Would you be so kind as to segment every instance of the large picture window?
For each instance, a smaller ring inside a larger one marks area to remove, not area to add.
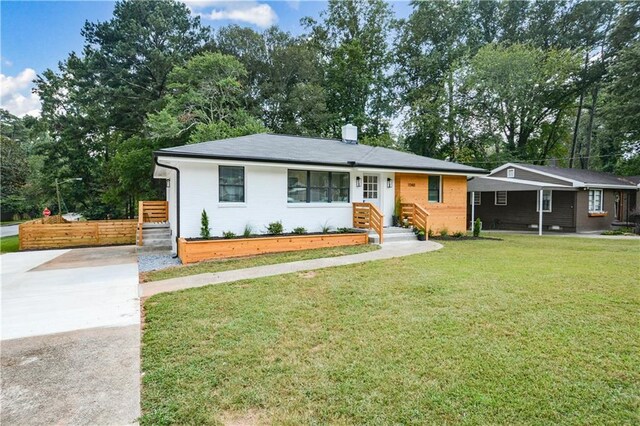
[[[600,189],[592,189],[594,190],[589,190],[588,211],[591,212],[603,212],[603,191]]]
[[[245,186],[244,167],[238,166],[219,166],[219,202],[233,202],[240,203],[245,202]]]
[[[441,176],[428,176],[428,201],[437,203],[441,202]]]
[[[287,198],[289,203],[322,203],[341,202],[348,203],[350,199],[350,174],[347,172],[337,172],[294,170],[288,170],[288,183]]]

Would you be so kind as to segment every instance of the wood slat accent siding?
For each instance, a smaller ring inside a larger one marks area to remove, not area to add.
[[[36,249],[67,248],[71,247],[128,244],[135,244],[137,220],[112,220],[110,221],[99,221],[73,222],[53,224],[42,224],[37,221],[24,223],[19,226],[19,250]]]
[[[428,175],[407,173],[396,173],[395,191],[396,199],[400,197],[403,203],[412,203],[416,204],[429,213],[428,226],[436,234],[445,227],[450,232],[462,232],[466,231],[467,198],[466,194],[467,186],[467,178],[463,176],[441,176],[442,181],[442,197],[440,203],[428,202]]]
[[[347,234],[311,235],[289,236],[282,236],[220,240],[188,241],[181,237],[178,242],[178,250],[180,258],[183,264],[188,264],[208,260],[248,256],[271,253],[293,251],[342,246],[368,244],[368,235],[364,233],[351,233]]]

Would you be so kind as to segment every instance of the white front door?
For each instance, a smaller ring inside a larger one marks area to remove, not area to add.
[[[373,175],[363,174],[363,201],[374,204],[379,208],[381,207],[380,202],[379,179],[379,175]]]

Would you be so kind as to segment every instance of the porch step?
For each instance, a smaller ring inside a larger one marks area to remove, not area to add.
[[[143,245],[138,247],[138,253],[157,252],[170,252],[172,249],[172,234],[168,222],[149,222],[143,224],[142,234],[143,240]]]
[[[389,227],[383,229],[384,242],[413,241],[417,240],[417,238],[413,231],[410,229],[398,227]],[[368,235],[369,235],[369,242],[377,245],[380,241],[378,234],[374,231],[370,231]]]

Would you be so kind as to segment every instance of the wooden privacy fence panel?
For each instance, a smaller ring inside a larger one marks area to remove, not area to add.
[[[426,234],[428,230],[428,220],[429,214],[424,208],[417,204],[413,203],[401,203],[401,209],[402,219],[407,218],[410,224],[415,227],[426,232],[424,233]]]
[[[139,209],[138,213],[139,217],[139,222],[166,222],[168,219],[168,201],[139,201]]]
[[[380,243],[383,243],[383,231],[384,217],[378,208],[374,204],[368,203],[353,203],[353,227],[360,229],[372,229],[380,236]]]
[[[36,221],[23,223],[19,227],[19,250],[32,249],[63,248],[85,246],[93,246],[127,244],[135,244],[137,220],[110,220],[104,221],[71,222],[52,224],[43,224]]]

